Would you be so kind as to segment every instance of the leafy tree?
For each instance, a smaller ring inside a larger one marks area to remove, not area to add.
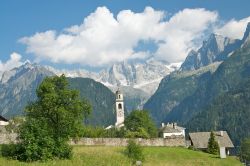
[[[85,101],[81,100],[77,91],[68,89],[68,83],[66,77],[63,75],[59,77],[57,76],[45,78],[38,88],[37,93],[38,100],[26,107],[26,118],[25,122],[21,125],[20,132],[20,139],[21,141],[17,148],[17,158],[20,160],[26,161],[45,160],[55,158],[70,158],[72,154],[71,148],[67,143],[70,137],[77,137],[81,130],[82,126],[83,118],[90,113],[91,109],[90,105]]]
[[[241,160],[245,162],[249,162],[250,164],[250,138],[246,138],[248,139],[244,139],[241,144],[240,149],[240,154]]]
[[[138,144],[136,144],[134,140],[130,140],[129,139],[128,144],[125,151],[126,154],[132,161],[134,163],[139,160],[139,161],[143,161],[144,159],[143,151],[142,147]]]
[[[149,138],[150,137],[148,133],[146,132],[144,128],[140,127],[139,126],[138,131],[128,131],[130,130],[126,131],[125,137],[128,138]]]
[[[217,141],[215,140],[215,136],[213,130],[210,134],[210,137],[208,143],[208,150],[207,148],[208,153],[212,154],[216,154],[215,155],[219,153],[219,145]]]
[[[141,110],[134,110],[136,111],[132,111],[125,120],[124,122],[125,126],[125,128],[131,132],[135,132],[134,134],[130,133],[129,135],[135,135],[135,137],[156,137],[157,135],[157,130],[155,125],[148,113],[148,112]]]

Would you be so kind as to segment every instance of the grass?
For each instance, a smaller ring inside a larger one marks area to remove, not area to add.
[[[74,155],[72,160],[55,160],[42,163],[40,162],[26,163],[8,159],[0,157],[0,166],[127,166],[131,165],[130,161],[124,154],[124,147],[117,147],[97,146],[93,147],[83,146],[74,146]],[[221,159],[216,156],[201,152],[197,151],[189,150],[184,148],[178,147],[173,148],[167,147],[145,147],[144,149],[145,159],[144,166],[151,166],[155,165],[160,166],[208,166],[236,166],[241,164],[237,159],[233,157],[229,157],[226,159]]]

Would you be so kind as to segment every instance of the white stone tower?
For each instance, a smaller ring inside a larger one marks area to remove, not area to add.
[[[116,92],[116,120],[115,127],[119,127],[117,128],[124,126],[124,108],[123,95],[118,87],[118,90]]]

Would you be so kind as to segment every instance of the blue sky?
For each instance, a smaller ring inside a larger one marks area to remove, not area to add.
[[[1,0],[0,5],[0,18],[1,22],[0,35],[0,56],[1,64],[8,60],[13,52],[16,52],[22,56],[22,60],[30,59],[32,61],[37,58],[38,50],[27,53],[26,49],[34,43],[26,42],[21,43],[17,41],[24,37],[30,37],[39,32],[41,33],[50,30],[56,30],[55,34],[59,36],[65,29],[75,25],[81,25],[86,17],[97,10],[97,7],[105,6],[114,16],[115,19],[120,11],[129,9],[134,13],[140,13],[144,12],[146,6],[150,6],[155,11],[161,11],[165,12],[165,20],[169,19],[177,13],[187,8],[194,9],[201,8],[205,8],[206,11],[217,12],[218,14],[216,20],[208,20],[212,25],[219,20],[220,24],[226,23],[233,19],[239,21],[250,16],[249,8],[250,4],[249,0],[218,0],[180,0],[144,1],[140,0],[136,1],[124,1],[120,0],[110,1],[104,1],[64,0],[45,0],[41,1],[27,0],[19,1],[21,0]],[[52,61],[49,60],[49,54],[38,61],[43,64],[48,64],[60,68],[81,67],[88,66],[96,60],[94,59],[90,60],[90,63],[78,63],[74,60],[73,60],[68,63],[59,58]],[[146,46],[150,50],[154,44],[157,45],[160,40],[153,37],[153,39],[156,43],[143,45],[140,38],[137,39],[141,42],[138,42],[136,48],[142,48]],[[109,58],[103,58],[103,62],[88,68],[98,68],[114,62],[107,60]],[[132,52],[137,54],[133,57],[140,56],[146,57],[150,55],[137,55],[138,52]],[[116,61],[124,60],[121,58],[117,58]],[[85,58],[83,61],[89,60]],[[194,21],[196,16],[194,14]],[[124,54],[123,56],[128,56]]]

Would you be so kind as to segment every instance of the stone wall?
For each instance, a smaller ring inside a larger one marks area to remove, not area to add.
[[[72,145],[79,145],[96,146],[126,146],[129,139],[125,138],[81,138],[78,140],[71,140],[70,143]],[[173,138],[157,138],[147,139],[137,138],[133,140],[137,141],[135,142],[143,146],[166,146],[170,147],[175,146],[186,146],[186,142],[184,137],[177,137]]]
[[[0,133],[0,144],[4,144],[17,143],[17,134],[15,133]]]
[[[96,146],[126,146],[129,139],[125,138],[81,138],[77,140],[70,140],[69,144],[73,145],[77,145]],[[143,146],[169,146],[167,147],[176,146],[186,146],[186,142],[184,137],[173,137],[169,138],[157,138],[147,139],[137,138],[133,140],[137,141],[135,142]],[[17,134],[15,133],[0,133],[0,144],[4,144],[17,143]]]

